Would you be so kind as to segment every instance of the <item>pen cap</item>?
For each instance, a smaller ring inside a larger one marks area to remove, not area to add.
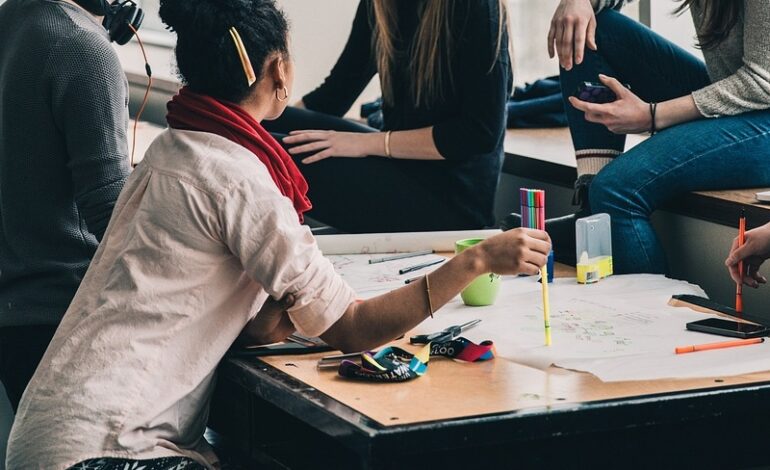
[[[521,225],[522,227],[545,230],[545,190],[520,188],[520,212],[522,220]]]
[[[601,256],[612,256],[611,221],[610,215],[605,213],[601,213],[576,220],[576,254],[577,260],[595,258]]]

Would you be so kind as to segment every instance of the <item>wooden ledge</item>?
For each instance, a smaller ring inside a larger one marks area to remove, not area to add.
[[[770,222],[770,205],[757,202],[754,193],[770,190],[770,188],[753,188],[751,189],[711,191],[700,191],[690,193],[678,201],[674,201],[666,205],[665,209],[671,212],[723,225],[737,227],[741,211],[744,210],[747,218],[747,228],[753,228]]]

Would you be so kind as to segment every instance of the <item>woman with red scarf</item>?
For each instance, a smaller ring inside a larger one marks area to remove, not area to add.
[[[546,260],[551,244],[545,232],[521,230],[501,234],[460,254],[420,280],[376,298],[356,303],[354,291],[336,274],[330,262],[322,256],[309,229],[299,223],[310,206],[306,184],[292,160],[261,126],[260,120],[281,115],[291,91],[293,68],[288,54],[287,22],[272,0],[161,0],[161,18],[177,32],[177,65],[186,87],[168,104],[170,129],[158,137],[125,185],[104,238],[74,300],[23,397],[10,440],[8,459],[9,468],[171,469],[215,468],[217,459],[203,437],[216,366],[234,342],[268,343],[280,340],[297,330],[346,351],[372,349],[397,337],[431,315],[480,274],[494,272],[503,274],[536,273]]]

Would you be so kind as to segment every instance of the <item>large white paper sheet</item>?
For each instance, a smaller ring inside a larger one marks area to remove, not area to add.
[[[667,303],[673,294],[706,295],[698,286],[654,275],[627,275],[610,277],[592,285],[579,285],[572,279],[556,279],[550,289],[553,346],[544,346],[543,316],[540,285],[535,277],[504,277],[499,296],[494,306],[468,307],[457,297],[419,327],[420,332],[431,332],[478,318],[484,321],[463,335],[474,341],[495,340],[498,360],[509,360],[545,370],[552,365],[591,373],[604,381],[621,381],[728,376],[770,370],[770,342],[758,345],[678,355],[674,353],[675,347],[721,341],[727,338],[685,330],[686,322],[706,318],[704,314],[687,309],[670,307]],[[347,255],[332,258],[338,270],[365,299],[402,286],[408,275],[394,276],[401,264],[409,264],[423,257],[371,265],[366,265],[369,255]]]
[[[471,238],[480,238],[485,239],[500,233],[500,230],[473,230],[471,231],[451,231],[429,232],[362,234],[320,235],[315,237],[319,247],[325,255],[384,253],[413,252],[431,249],[437,252],[455,252],[455,241]]]
[[[683,282],[650,275],[628,275],[612,277],[590,286],[576,285],[574,279],[557,279],[551,288],[551,319],[553,342],[551,347],[544,346],[542,306],[539,299],[540,285],[533,279],[510,279],[504,285],[502,294],[495,306],[471,309],[456,301],[446,307],[446,318],[440,320],[448,325],[472,318],[480,318],[484,320],[477,328],[468,332],[472,340],[495,339],[498,357],[542,369],[552,365],[591,373],[606,382],[661,379],[729,376],[770,370],[770,343],[734,348],[678,355],[673,350],[678,346],[715,342],[730,339],[686,330],[685,323],[705,318],[704,314],[684,308],[669,307],[667,303],[673,294],[705,295],[699,287]],[[532,290],[528,291],[514,284],[528,283]],[[501,331],[511,332],[507,335],[499,335]]]
[[[432,254],[372,264],[368,260],[385,256],[381,254],[372,255],[360,254],[351,255],[339,255],[327,256],[332,262],[337,272],[356,292],[359,298],[368,299],[404,286],[406,280],[422,276],[438,268],[442,264],[438,264],[422,269],[401,275],[398,270],[438,260],[444,260],[444,257]]]

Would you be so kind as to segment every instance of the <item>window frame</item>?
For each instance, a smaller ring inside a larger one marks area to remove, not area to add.
[[[639,0],[639,21],[643,24],[649,27],[651,26],[651,0]]]

